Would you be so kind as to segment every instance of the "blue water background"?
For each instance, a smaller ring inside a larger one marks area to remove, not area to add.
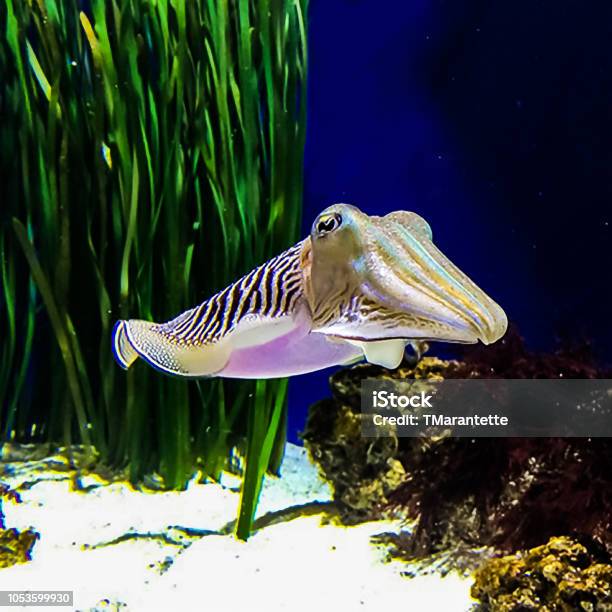
[[[308,128],[306,150],[304,235],[319,210],[336,201],[353,203],[372,215],[399,209],[414,210],[430,221],[437,246],[504,307],[533,350],[553,350],[558,334],[591,339],[601,360],[612,362],[612,256],[612,3],[599,1],[543,3],[532,0],[493,3],[484,0],[442,1],[311,0]],[[291,379],[289,439],[296,442],[309,405],[328,394],[329,370]]]

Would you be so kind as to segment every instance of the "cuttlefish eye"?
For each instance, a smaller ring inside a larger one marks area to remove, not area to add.
[[[331,213],[320,216],[315,225],[316,233],[320,236],[327,234],[334,231],[339,228],[342,222],[342,216],[337,213]]]

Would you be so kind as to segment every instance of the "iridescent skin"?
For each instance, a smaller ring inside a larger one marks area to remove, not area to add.
[[[366,215],[354,206],[338,203],[326,209],[315,220],[309,237],[200,305],[166,323],[159,324],[136,320],[120,321],[115,327],[113,344],[118,362],[126,369],[139,356],[163,372],[184,376],[219,376],[249,378],[270,378],[298,374],[362,359],[391,368],[399,366],[407,342],[431,340],[466,343],[495,341],[505,334],[507,320],[503,310],[435,247],[428,224],[415,213],[397,211],[382,217]]]

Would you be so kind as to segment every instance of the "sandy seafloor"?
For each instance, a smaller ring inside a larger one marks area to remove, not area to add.
[[[13,476],[1,479],[14,487],[27,480],[36,483],[20,492],[22,503],[3,502],[6,527],[33,528],[42,535],[35,545],[31,562],[0,570],[0,590],[73,589],[75,610],[199,610],[210,612],[267,611],[381,611],[388,610],[449,612],[469,610],[473,602],[469,596],[470,580],[452,574],[444,578],[434,575],[407,578],[400,575],[406,566],[396,562],[384,563],[384,550],[370,544],[370,536],[399,528],[398,524],[390,521],[366,523],[352,528],[322,522],[322,513],[301,516],[262,527],[245,543],[230,535],[215,534],[236,519],[239,480],[229,476],[221,483],[197,484],[194,480],[184,492],[139,492],[121,482],[99,486],[96,479],[83,483],[95,485],[85,492],[71,490],[69,474],[41,470],[40,461],[34,474],[27,465],[19,468]],[[318,476],[302,448],[288,444],[280,478],[266,478],[257,516],[311,502],[331,500],[329,488]]]

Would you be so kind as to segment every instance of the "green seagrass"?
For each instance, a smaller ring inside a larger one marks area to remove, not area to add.
[[[157,375],[143,365],[124,375],[112,361],[110,335],[114,320],[135,314],[163,321],[216,291],[297,240],[300,222],[305,114],[307,0],[93,0],[85,4],[69,0],[5,1],[0,6],[0,165],[3,192],[0,217],[0,424],[3,440],[87,445],[93,459],[115,468],[128,468],[133,483],[156,471],[168,488],[183,488],[197,469],[217,478],[235,447],[246,448],[245,476],[237,533],[244,538],[249,534],[264,471],[278,469],[285,440],[286,381],[180,381]]]

